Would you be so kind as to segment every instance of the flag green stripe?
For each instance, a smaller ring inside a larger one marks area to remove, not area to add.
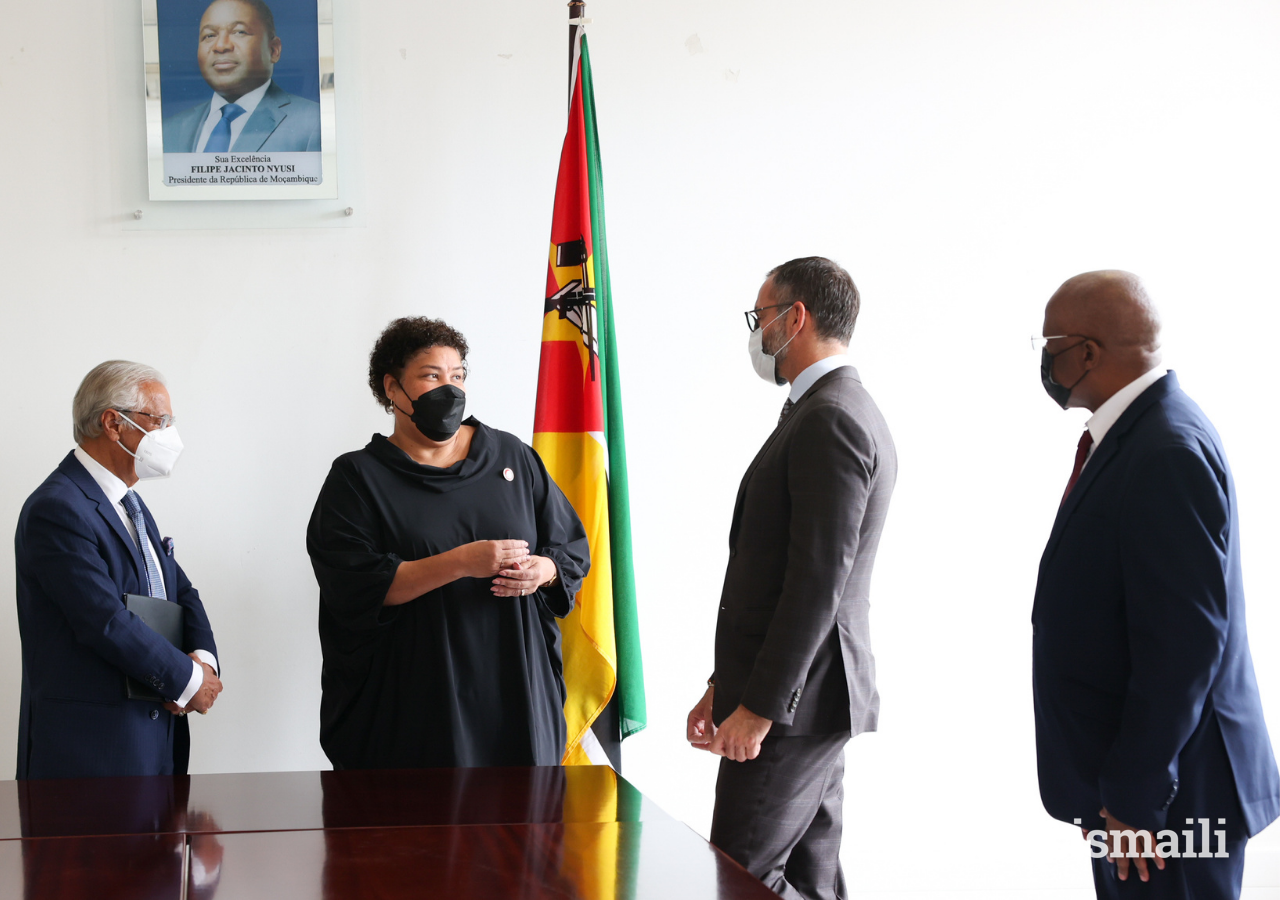
[[[601,337],[600,349],[606,442],[609,456],[608,500],[609,508],[615,637],[618,657],[616,698],[618,703],[621,737],[625,738],[643,729],[647,719],[635,585],[629,502],[629,491],[621,390],[609,274],[601,167],[589,53],[585,35],[581,41],[581,71],[587,156],[598,329]]]

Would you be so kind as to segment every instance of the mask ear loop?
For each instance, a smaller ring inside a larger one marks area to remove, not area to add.
[[[392,400],[388,398],[395,410],[400,412],[411,419],[413,414],[411,412],[407,412],[402,409]],[[394,375],[393,380],[395,381],[401,392],[407,396],[407,392],[405,391],[402,383]]]
[[[150,433],[140,427],[122,412],[116,411],[118,416],[123,419],[136,429],[142,432],[144,436]],[[125,452],[136,460],[139,459],[138,455],[128,450],[120,439],[116,442]]]
[[[1086,370],[1084,373],[1074,384],[1067,388],[1068,396],[1083,380],[1083,378],[1087,376],[1091,370]],[[1052,373],[1049,374],[1052,381]],[[1058,386],[1065,387],[1062,384]],[[1056,380],[1054,383],[1057,384]]]
[[[1056,381],[1053,375],[1053,367],[1051,363],[1048,375],[1051,382],[1057,386],[1065,388],[1068,392],[1068,396],[1083,380],[1090,373],[1091,369],[1087,369],[1074,384],[1068,387]],[[1055,361],[1058,356],[1082,346],[1092,338],[1087,338],[1082,343],[1062,350],[1055,354],[1050,354],[1050,359]]]
[[[776,360],[778,355],[790,344],[799,333],[797,330],[796,334],[792,335],[784,344],[771,354],[765,354],[768,356]],[[768,324],[775,324],[773,323],[780,320],[785,316],[786,312]],[[788,307],[787,312],[794,307],[793,303],[792,306]]]

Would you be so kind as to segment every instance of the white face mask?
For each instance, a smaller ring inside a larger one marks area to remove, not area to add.
[[[754,370],[759,377],[773,384],[780,386],[786,384],[786,380],[777,372],[776,360],[778,355],[794,339],[795,335],[790,338],[773,354],[769,354],[763,350],[763,333],[766,328],[785,318],[785,311],[768,324],[751,333],[749,337],[748,350]]]
[[[135,428],[144,433],[135,453],[130,451],[119,441],[121,448],[135,458],[135,473],[139,479],[148,479],[168,477],[183,449],[183,444],[175,425],[147,432],[122,413],[122,418]]]

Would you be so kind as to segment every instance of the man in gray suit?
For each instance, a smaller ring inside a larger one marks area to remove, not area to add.
[[[730,552],[717,625],[714,674],[704,695],[688,716],[688,738],[694,746],[721,755],[711,841],[784,898],[845,898],[839,858],[842,819],[844,746],[852,735],[876,729],[879,704],[869,640],[869,587],[874,559],[896,477],[896,452],[887,425],[846,355],[861,301],[849,273],[829,260],[814,257],[789,261],[770,272],[748,317],[752,360],[758,374],[776,384],[792,383],[778,424],[746,472],[739,489],[730,532]]]
[[[197,54],[202,75],[214,92],[210,99],[166,118],[163,122],[163,140],[165,153],[205,153],[234,151],[317,152],[321,150],[321,123],[319,103],[285,91],[272,81],[274,67],[281,57],[282,42],[276,33],[273,13],[263,0],[214,0],[202,15]]]

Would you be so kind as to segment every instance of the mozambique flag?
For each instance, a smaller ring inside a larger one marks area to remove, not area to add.
[[[581,27],[576,29],[568,126],[562,152],[554,202],[533,444],[550,473],[577,511],[590,541],[591,567],[571,614],[561,623],[567,693],[565,708],[568,737],[564,764],[589,764],[581,741],[617,691],[622,738],[645,728],[646,714],[636,609],[621,391],[608,270],[600,160],[587,40]]]

